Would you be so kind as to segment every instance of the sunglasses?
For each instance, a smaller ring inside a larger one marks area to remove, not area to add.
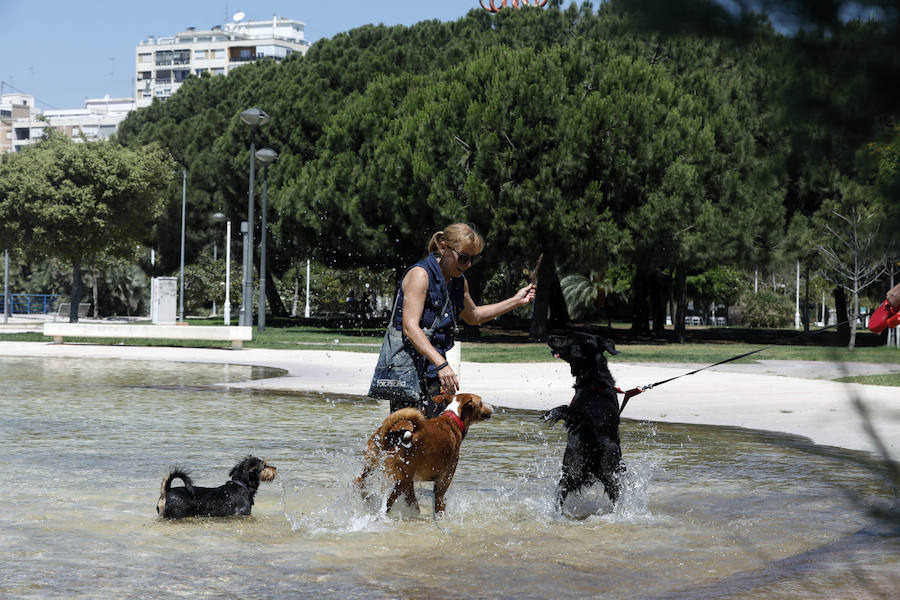
[[[481,254],[471,255],[460,252],[451,246],[447,246],[456,254],[459,264],[462,265],[468,264],[473,267],[476,264],[481,260],[482,256]]]

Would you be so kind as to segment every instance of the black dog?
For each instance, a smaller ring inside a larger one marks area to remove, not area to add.
[[[275,478],[276,468],[262,460],[249,455],[233,468],[229,474],[231,480],[221,486],[213,488],[194,486],[190,477],[183,470],[174,469],[162,480],[160,497],[157,504],[157,511],[160,516],[167,519],[175,519],[187,517],[216,517],[250,515],[256,492],[261,481],[268,482]],[[171,488],[171,482],[175,479],[181,479],[184,483],[183,487]]]
[[[615,382],[609,371],[603,352],[618,354],[612,343],[598,336],[579,332],[571,332],[565,335],[551,335],[547,341],[553,355],[568,362],[575,377],[575,394],[570,404],[554,408],[544,414],[543,419],[552,425],[563,418],[568,432],[567,444],[563,458],[562,473],[557,490],[557,506],[561,508],[567,496],[598,480],[603,484],[607,495],[614,504],[620,494],[616,475],[625,470],[622,464],[619,433],[619,407]]]

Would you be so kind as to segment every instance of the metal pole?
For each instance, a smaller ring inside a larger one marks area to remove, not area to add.
[[[254,217],[254,184],[255,162],[255,133],[256,125],[251,127],[250,138],[250,166],[248,211],[247,215],[248,231],[245,240],[246,245],[243,275],[243,284],[242,317],[241,325],[252,326],[252,279],[253,231],[255,222]]]
[[[183,168],[183,186],[181,236],[180,278],[179,293],[179,321],[184,322],[184,266],[185,244],[186,199],[186,183],[187,171]]]
[[[799,308],[799,298],[800,292],[799,288],[800,282],[800,261],[797,260],[796,288],[795,313],[795,328],[799,329],[801,325],[801,321]]]
[[[310,260],[308,257],[307,261],[306,280],[306,290],[305,309],[304,314],[305,318],[310,318]]]
[[[7,248],[4,253],[4,323],[8,323],[10,314],[9,287],[9,253]]]
[[[246,281],[246,272],[248,265],[248,223],[244,220],[241,224],[243,258],[243,269],[242,276],[244,276],[244,281]],[[246,286],[243,290],[242,300],[239,311],[239,325],[246,326],[247,322],[247,315],[250,311],[247,305],[247,301]]]
[[[230,294],[230,249],[231,227],[231,222],[229,219],[226,223],[226,270],[224,312],[224,324],[230,326],[231,311]]]
[[[900,328],[888,329],[887,346],[895,345],[900,346]],[[894,265],[891,265],[890,268],[890,290],[895,286],[894,271]]]
[[[266,252],[267,204],[267,175],[268,163],[264,163],[264,183],[261,212],[260,262],[259,273],[258,323],[258,331],[265,331],[265,316],[266,298],[265,294],[266,276]]]
[[[217,311],[216,302],[214,299],[212,302],[212,314],[211,316],[213,317],[217,316]],[[217,263],[217,244],[215,240],[214,241],[214,264]]]

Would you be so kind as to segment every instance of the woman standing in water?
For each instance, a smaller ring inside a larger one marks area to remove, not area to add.
[[[461,223],[454,223],[433,234],[427,246],[427,256],[409,269],[402,281],[392,322],[387,325],[402,331],[404,347],[417,367],[421,392],[418,406],[409,402],[391,401],[391,412],[407,406],[419,408],[428,419],[436,416],[438,410],[430,398],[443,393],[455,393],[459,387],[458,377],[446,359],[446,353],[453,345],[459,317],[472,326],[480,324],[534,301],[535,286],[529,283],[510,298],[493,304],[477,306],[471,298],[465,275],[468,268],[479,262],[485,241],[471,226]],[[437,322],[430,340],[425,331],[425,327]]]

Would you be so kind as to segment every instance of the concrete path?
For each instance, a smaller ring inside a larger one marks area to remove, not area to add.
[[[818,444],[875,452],[876,447],[866,429],[855,399],[860,399],[868,411],[875,429],[894,459],[900,458],[900,388],[838,383],[824,380],[774,375],[778,370],[818,375],[833,373],[838,366],[820,362],[814,367],[794,361],[761,361],[762,365],[733,365],[728,372],[719,367],[673,381],[632,398],[622,416],[629,419],[731,426],[803,435]],[[339,351],[249,349],[235,351],[224,349],[55,344],[39,342],[0,342],[0,357],[54,357],[242,364],[284,369],[284,376],[229,384],[231,387],[278,392],[308,392],[365,396],[377,358],[376,354]],[[464,391],[476,392],[492,403],[503,407],[543,410],[569,402],[573,393],[568,365],[561,361],[542,363],[462,363],[460,375]],[[699,365],[633,364],[611,360],[610,369],[622,389],[645,385],[689,372]],[[900,370],[900,364],[886,367]]]

